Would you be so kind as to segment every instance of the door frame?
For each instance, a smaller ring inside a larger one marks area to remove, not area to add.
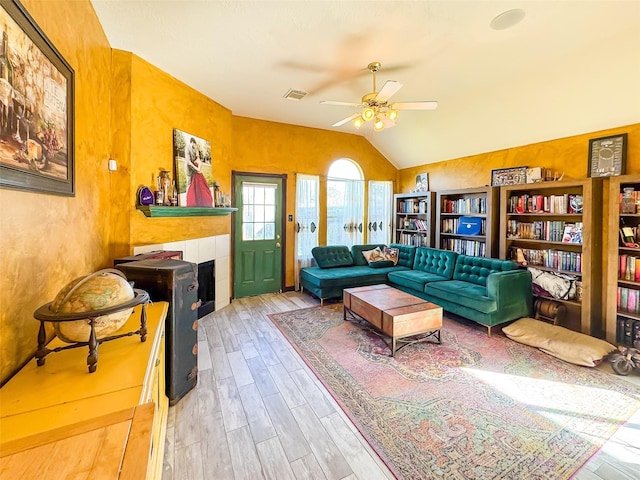
[[[235,203],[236,190],[235,192],[236,177],[243,176],[259,177],[266,180],[276,178],[282,180],[282,206],[281,225],[282,239],[281,243],[282,247],[281,264],[281,280],[280,291],[284,292],[286,283],[286,226],[287,184],[288,174],[279,174],[261,173],[231,170],[231,197]],[[231,298],[235,298],[235,271],[236,267],[235,262],[236,236],[236,223],[241,212],[237,212],[232,215],[231,230],[231,249],[232,267],[231,276],[232,280],[231,291]]]

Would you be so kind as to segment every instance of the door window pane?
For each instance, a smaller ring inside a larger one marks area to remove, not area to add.
[[[242,241],[275,240],[275,219],[276,185],[266,184],[243,184],[242,192],[243,196],[243,225],[242,229],[243,235]]]

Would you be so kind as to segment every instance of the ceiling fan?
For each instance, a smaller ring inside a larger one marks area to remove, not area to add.
[[[438,101],[403,102],[389,103],[389,99],[404,85],[398,81],[387,80],[379,92],[376,89],[376,75],[381,67],[381,62],[372,62],[367,66],[373,75],[373,91],[364,95],[360,103],[341,102],[333,101],[322,101],[321,104],[331,105],[361,107],[363,110],[341,120],[331,126],[338,127],[350,122],[358,129],[366,122],[373,121],[373,127],[375,131],[381,131],[385,128],[390,128],[394,126],[398,116],[398,110],[432,110],[438,107]]]

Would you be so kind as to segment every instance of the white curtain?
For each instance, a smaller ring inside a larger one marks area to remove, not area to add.
[[[311,254],[312,248],[318,245],[319,203],[319,176],[300,174],[296,174],[296,204],[295,215],[296,219],[295,232],[295,247],[296,257],[295,280],[295,289],[300,291],[300,269],[309,266],[313,266],[315,262]]]
[[[368,221],[367,230],[368,236],[367,243],[389,244],[391,237],[392,203],[393,182],[389,181],[368,181]]]
[[[349,247],[355,244],[363,244],[364,218],[364,182],[359,180],[335,179],[331,178],[327,182],[327,193],[328,197],[327,208],[327,245],[345,245]]]

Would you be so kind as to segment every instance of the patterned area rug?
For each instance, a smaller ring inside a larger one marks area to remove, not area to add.
[[[367,440],[399,479],[568,479],[640,406],[640,388],[603,371],[565,363],[535,349],[515,342],[498,333],[488,338],[485,327],[445,318],[442,332],[443,344],[419,343],[404,347],[392,359],[384,339],[357,324],[343,320],[341,303],[269,315],[340,404]]]

